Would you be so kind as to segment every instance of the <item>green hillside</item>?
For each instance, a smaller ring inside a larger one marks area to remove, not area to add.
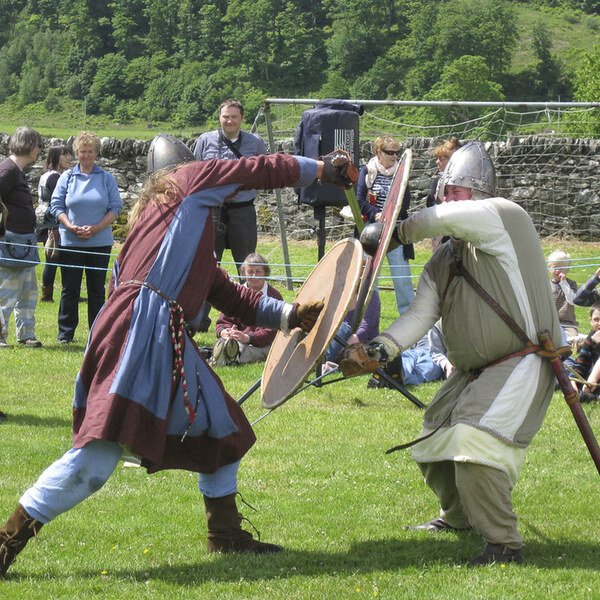
[[[541,1],[473,0],[323,0],[102,0],[0,0],[0,129],[26,122],[56,136],[84,125],[120,136],[136,130],[138,137],[151,137],[157,126],[190,134],[214,126],[217,106],[228,96],[243,101],[248,118],[256,114],[265,97],[326,97],[411,100],[544,101],[597,98],[595,78],[580,73],[596,72],[588,61],[598,41],[600,1],[584,0]],[[448,111],[416,110],[409,115],[415,125],[435,125],[453,117]],[[381,117],[392,116],[382,108]]]
[[[552,43],[552,50],[564,62],[566,67],[572,70],[585,52],[590,52],[599,41],[600,19],[599,15],[588,15],[580,12],[565,10],[550,10],[518,3],[516,7],[518,18],[518,29],[519,37],[511,65],[511,72],[521,72],[536,62],[536,58],[532,46],[532,24],[537,21],[541,21],[547,29]]]

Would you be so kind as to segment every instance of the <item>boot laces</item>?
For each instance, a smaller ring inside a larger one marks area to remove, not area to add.
[[[246,517],[242,514],[238,512],[238,514],[241,523],[247,522],[254,531],[256,535],[257,540],[260,541],[261,537],[260,532],[251,520]],[[256,508],[246,501],[239,491],[235,493],[238,495],[242,503],[248,507],[255,512],[258,512]],[[253,535],[248,532],[244,532],[251,536]]]

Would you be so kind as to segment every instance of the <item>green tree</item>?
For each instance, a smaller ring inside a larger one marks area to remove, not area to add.
[[[97,61],[97,70],[89,92],[90,100],[93,103],[98,103],[99,107],[104,102],[105,111],[109,112],[113,106],[116,106],[117,100],[126,98],[126,69],[128,64],[126,59],[120,54],[111,53],[106,55]]]
[[[15,26],[18,20],[18,17],[23,9],[27,4],[27,0],[0,0],[0,48],[10,41],[14,33]]]
[[[569,89],[566,83],[561,63],[552,50],[552,40],[549,31],[542,21],[536,20],[532,26],[532,45],[537,61],[534,66],[534,88],[536,98],[540,100],[556,100],[560,95],[564,100],[564,96],[569,93]]]
[[[368,3],[361,0],[348,0],[344,2],[336,0],[331,0],[325,3],[328,8],[328,15],[332,22],[329,36],[326,43],[329,66],[329,70],[337,72],[344,78],[351,81],[361,74],[369,70],[379,55],[387,50],[395,38],[397,31],[397,26],[391,23],[389,12],[390,3],[385,0],[372,0]]]
[[[593,50],[585,54],[578,66],[575,72],[573,84],[574,90],[574,100],[582,102],[597,102],[600,97],[600,44],[597,44]]]
[[[201,7],[199,11],[199,21],[193,48],[195,52],[195,57],[201,61],[206,61],[215,66],[220,64],[224,47],[223,42],[223,24],[222,22],[223,14],[220,8],[215,4],[206,4]]]
[[[147,0],[147,15],[149,26],[148,34],[146,38],[146,44],[148,51],[152,54],[156,52],[164,52],[170,56],[175,52],[178,31],[177,24],[177,20],[179,0]]]
[[[126,59],[130,60],[141,55],[145,47],[145,38],[148,34],[149,28],[145,11],[146,0],[121,0],[113,2],[109,5],[113,12],[111,21],[112,25],[112,34],[116,48]]]
[[[500,85],[489,78],[489,68],[483,57],[466,55],[459,58],[444,68],[440,79],[423,98],[423,100],[434,101],[501,101],[505,99]],[[419,122],[430,125],[435,124],[450,124],[462,122],[483,115],[489,109],[485,108],[458,106],[445,106],[443,107],[426,107],[415,110],[415,116]]]
[[[440,8],[434,34],[436,49],[433,57],[435,62],[441,66],[450,64],[458,58],[465,55],[482,56],[485,60],[490,78],[497,81],[510,64],[517,40],[516,14],[511,4],[505,0],[479,0],[475,2],[468,0],[450,0]]]
[[[590,52],[586,53],[576,69],[573,82],[574,98],[577,102],[597,102],[600,97],[600,43]],[[573,135],[582,136],[586,135],[597,137],[600,133],[600,116],[597,108],[586,110],[572,110],[562,116],[562,126],[564,131]]]
[[[292,2],[287,2],[275,19],[273,36],[271,42],[271,60],[277,76],[271,89],[277,94],[293,95],[312,90],[325,81],[325,70],[323,66],[323,59],[326,55],[323,31],[313,26],[312,15],[306,12],[298,13],[297,9]]]

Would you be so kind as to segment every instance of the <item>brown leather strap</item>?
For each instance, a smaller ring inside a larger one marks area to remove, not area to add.
[[[473,289],[488,303],[519,338],[524,344],[524,348],[495,360],[472,372],[470,380],[475,380],[486,369],[513,358],[535,353],[546,358],[554,358],[565,352],[565,347],[550,353],[541,345],[534,345],[527,335],[508,313],[496,302],[465,268],[461,260],[454,254],[450,264],[450,274],[442,296],[442,302],[444,301],[451,282],[457,276],[462,276]],[[407,443],[399,445],[387,451],[386,454],[410,447],[432,436],[451,420],[451,412],[444,421],[430,433]]]

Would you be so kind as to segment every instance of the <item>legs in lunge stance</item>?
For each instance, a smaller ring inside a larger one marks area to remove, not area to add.
[[[517,530],[517,517],[513,511],[511,497],[512,485],[507,474],[498,469],[478,464],[447,461],[419,464],[428,485],[438,497],[441,509],[439,517],[427,523],[409,529],[437,532],[472,528],[484,538],[486,545],[482,553],[469,562],[470,566],[488,564],[495,562],[521,562],[522,539]]]
[[[81,449],[72,449],[45,470],[33,486],[23,494],[16,509],[7,522],[0,530],[0,579],[4,578],[5,573],[31,537],[35,536],[42,526],[81,502],[101,488],[113,472],[121,457],[123,450],[118,443],[99,440],[94,440]],[[242,517],[238,512],[235,499],[236,493],[238,462],[221,468],[214,474],[200,475],[199,486],[204,498],[208,528],[207,552],[235,552],[268,553],[281,551],[282,547],[253,539],[252,535],[241,528]]]

